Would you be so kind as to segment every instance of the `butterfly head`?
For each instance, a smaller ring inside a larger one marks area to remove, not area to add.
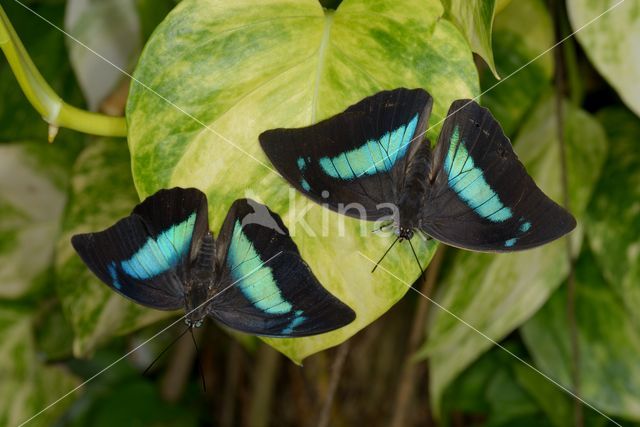
[[[206,284],[196,283],[189,286],[187,292],[185,295],[185,312],[186,310],[185,323],[191,328],[197,328],[201,327],[208,313],[209,307],[209,303],[207,303],[207,294],[208,288]]]
[[[414,234],[413,228],[400,225],[395,229],[395,233],[397,237],[398,235],[399,240],[411,240]]]
[[[193,319],[188,316],[184,319],[186,324],[189,328],[199,328],[203,325],[204,319],[204,318],[197,319]]]

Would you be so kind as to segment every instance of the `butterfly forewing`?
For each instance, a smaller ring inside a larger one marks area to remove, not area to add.
[[[473,250],[488,251],[510,251],[534,247],[555,239],[571,231],[575,226],[575,219],[565,210],[545,195],[530,177],[512,149],[511,143],[489,111],[470,100],[458,100],[452,104],[440,135],[434,156],[429,189],[421,216],[422,230],[435,238],[451,245]]]
[[[293,337],[317,334],[344,326],[354,319],[355,313],[323,288],[302,258],[296,246],[278,215],[272,212],[265,206],[251,200],[243,199],[236,201],[230,210],[224,223],[218,241],[219,267],[221,271],[221,277],[217,285],[215,302],[211,307],[211,314],[213,318],[232,328],[252,334],[279,337]]]
[[[363,100],[337,115],[308,127],[296,129],[277,129],[264,132],[259,138],[264,151],[281,174],[297,189],[318,203],[326,204],[332,209],[351,216],[374,220],[389,214],[386,210],[379,208],[378,204],[397,202],[411,145],[421,142],[432,106],[432,97],[422,89],[400,89],[380,92]],[[357,203],[364,208],[364,212],[345,207],[352,203]]]
[[[177,309],[185,306],[183,285],[187,279],[190,261],[200,241],[208,229],[207,204],[205,195],[197,189],[174,188],[170,190],[162,190],[149,197],[135,208],[131,215],[121,220],[113,226],[101,232],[76,235],[72,237],[72,244],[85,263],[102,281],[121,294],[141,304],[158,309]]]

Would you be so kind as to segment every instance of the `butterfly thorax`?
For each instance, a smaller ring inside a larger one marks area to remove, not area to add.
[[[398,208],[398,213],[399,217],[396,222],[397,228],[396,234],[402,239],[411,239],[414,233],[413,230],[420,227],[420,219],[425,197],[428,189],[428,179],[430,171],[431,159],[431,151],[429,142],[426,140],[421,143],[416,145],[410,156],[410,160],[407,166],[404,181],[400,193]]]
[[[208,313],[210,295],[215,279],[215,242],[212,235],[209,231],[201,241],[200,247],[194,260],[191,265],[189,278],[185,286],[185,303],[186,315],[185,322],[190,326],[197,327],[201,326],[204,319]]]

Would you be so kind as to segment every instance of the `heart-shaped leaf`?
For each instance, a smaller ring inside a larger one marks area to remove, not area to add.
[[[94,142],[80,154],[72,171],[70,205],[64,219],[63,229],[57,243],[56,276],[57,291],[64,311],[75,333],[74,352],[75,356],[85,356],[93,351],[97,345],[111,337],[132,331],[168,315],[166,312],[147,309],[126,299],[109,288],[92,274],[70,245],[71,236],[78,233],[95,232],[106,228],[130,213],[134,206],[139,202],[132,185],[127,148],[124,140],[102,139]]]
[[[447,273],[440,284],[437,299],[441,305],[492,339],[500,340],[530,317],[562,282],[568,273],[565,242],[560,240],[539,248],[513,254],[485,254],[461,252],[455,257],[453,267]],[[433,310],[429,325],[429,337],[421,351],[421,356],[430,356],[431,376],[431,390],[434,408],[438,408],[442,392],[454,377],[491,346],[491,342],[450,314],[440,310]],[[606,143],[604,132],[596,119],[564,102],[567,160],[571,210],[581,225],[585,209],[602,164]],[[554,97],[546,96],[524,124],[515,145],[515,150],[538,185],[553,199],[562,200],[560,151],[557,134]],[[581,232],[574,232],[574,248],[579,246]]]
[[[324,10],[316,0],[270,0],[263,1],[183,0],[155,31],[143,53],[134,76],[142,84],[133,83],[127,110],[134,179],[141,197],[167,186],[196,186],[208,194],[212,229],[216,233],[234,199],[249,195],[260,199],[283,217],[303,255],[325,287],[357,311],[357,319],[346,328],[321,336],[292,340],[272,340],[268,342],[296,362],[319,350],[338,344],[380,316],[406,293],[407,286],[380,269],[372,276],[372,262],[364,257],[377,260],[391,242],[391,238],[372,236],[370,224],[334,214],[291,191],[285,181],[273,172],[258,143],[258,134],[270,128],[304,126],[337,113],[362,98],[380,90],[403,86],[427,88],[436,100],[431,124],[443,118],[452,100],[478,94],[477,75],[468,45],[452,23],[440,17],[444,10],[437,0],[344,0],[336,11]],[[410,284],[420,273],[407,245],[397,245],[382,265]],[[418,250],[423,262],[430,259],[435,244],[420,242]]]
[[[599,1],[587,0],[567,0],[567,6],[571,23],[577,38],[591,61],[600,73],[617,92],[622,99],[636,114],[640,116],[640,86],[637,79],[640,74],[640,50],[637,43],[640,38],[640,8],[637,1],[603,0]]]

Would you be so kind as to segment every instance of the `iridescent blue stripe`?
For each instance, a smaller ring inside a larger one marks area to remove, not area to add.
[[[295,316],[287,326],[281,332],[282,334],[287,335],[293,333],[295,329],[307,319],[306,317],[302,315],[304,311],[300,310],[295,311]]]
[[[242,231],[241,223],[236,220],[228,252],[227,264],[233,280],[244,295],[255,307],[269,314],[283,314],[292,311],[292,306],[282,295],[273,275],[270,267],[266,267],[252,244]]]
[[[334,157],[321,157],[318,164],[326,174],[334,178],[345,180],[352,180],[365,175],[373,175],[377,173],[389,171],[397,161],[405,156],[412,140],[420,117],[416,114],[408,124],[401,126],[394,130],[386,133],[379,140],[369,140],[360,147],[340,154]]]
[[[121,262],[120,265],[123,271],[128,275],[136,279],[145,280],[163,273],[177,266],[190,249],[192,236],[197,214],[193,213],[184,221],[171,227],[158,235],[155,239],[149,238],[145,244],[130,258]]]
[[[483,172],[480,168],[475,166],[474,160],[469,154],[459,134],[459,127],[456,125],[452,134],[448,152],[445,159],[444,169],[448,177],[448,184],[465,203],[480,216],[493,222],[504,222],[513,216],[511,209],[505,206],[498,196],[485,180]]]

